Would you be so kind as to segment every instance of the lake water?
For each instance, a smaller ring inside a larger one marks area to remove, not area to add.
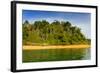
[[[22,53],[23,58],[22,56],[23,60],[22,58],[23,62],[38,62],[53,61],[62,61],[67,60],[65,61],[69,60],[67,61],[71,60],[69,61],[74,60],[84,60],[91,59],[90,52],[91,49],[89,48],[78,48],[80,49],[76,48],[71,49],[66,48],[62,49],[49,49],[35,50],[23,50],[23,55]]]

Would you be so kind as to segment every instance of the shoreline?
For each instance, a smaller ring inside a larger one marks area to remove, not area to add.
[[[41,46],[32,46],[28,45],[30,46],[26,45],[24,45],[22,46],[23,50],[34,50],[47,49],[65,49],[63,48],[69,49],[73,49],[73,48],[77,49],[86,48],[90,48],[92,46],[90,45],[53,45]]]

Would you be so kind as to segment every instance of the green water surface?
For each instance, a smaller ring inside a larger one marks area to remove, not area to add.
[[[23,50],[22,53],[22,60],[24,63],[31,62],[38,62],[53,61],[63,61],[67,60],[65,61],[70,60],[70,61],[73,60],[85,60],[90,59],[90,49],[89,48],[87,49],[88,48],[83,49],[85,48],[77,49],[75,48],[71,49],[65,48],[63,49],[49,49],[35,50]]]

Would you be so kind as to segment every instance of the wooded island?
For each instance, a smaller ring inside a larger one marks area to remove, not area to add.
[[[76,26],[74,26],[68,21],[64,22],[66,21],[58,21],[56,20],[51,23],[45,20],[37,21],[36,21],[33,23],[29,23],[29,21],[27,20],[23,23],[22,27],[22,31],[23,37],[22,36],[23,40],[23,45],[34,45],[32,46],[37,45],[75,45],[86,44],[90,45],[91,40],[85,37],[86,36],[82,33],[80,28]]]

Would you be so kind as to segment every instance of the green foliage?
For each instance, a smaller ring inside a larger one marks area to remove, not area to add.
[[[38,45],[57,45],[62,44],[60,45],[73,44],[90,44],[91,40],[86,38],[85,36],[81,31],[81,29],[75,26],[71,26],[73,25],[71,23],[67,21],[67,22],[62,21],[60,22],[55,20],[54,22],[50,23],[45,20],[40,21],[36,21],[32,24],[31,24],[26,20],[23,25],[23,44],[26,45],[35,45],[33,44]]]

